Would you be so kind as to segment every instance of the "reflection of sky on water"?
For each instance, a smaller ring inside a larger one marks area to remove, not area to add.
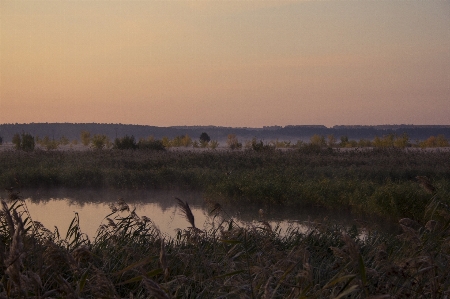
[[[209,228],[213,217],[209,215],[210,208],[205,203],[202,193],[189,191],[163,190],[141,190],[137,191],[121,190],[92,190],[56,189],[40,190],[26,190],[20,194],[25,200],[33,220],[41,222],[46,228],[53,230],[56,225],[61,235],[64,236],[76,212],[79,213],[81,230],[92,238],[96,233],[99,226],[105,218],[111,212],[109,205],[121,198],[129,205],[131,210],[135,209],[138,216],[147,216],[164,234],[174,237],[178,229],[184,229],[190,226],[186,219],[182,217],[176,203],[176,197],[188,202],[194,214],[196,226],[200,228]],[[225,220],[231,217],[244,225],[253,224],[258,224],[259,217],[258,210],[263,207],[266,219],[274,229],[278,224],[284,231],[289,225],[298,226],[301,231],[307,230],[305,223],[317,221],[321,222],[328,218],[330,222],[346,226],[350,226],[357,223],[361,225],[361,221],[355,221],[355,217],[346,212],[340,211],[338,213],[315,208],[302,208],[264,207],[254,205],[248,206],[239,206],[235,205],[224,205],[222,216]]]

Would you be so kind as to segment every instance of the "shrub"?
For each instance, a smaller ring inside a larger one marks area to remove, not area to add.
[[[218,141],[214,140],[213,140],[209,142],[209,148],[214,149],[216,149],[218,147],[219,143]]]
[[[81,139],[81,141],[84,146],[88,146],[89,145],[91,140],[90,133],[87,131],[81,131],[80,137]]]
[[[104,148],[109,144],[109,140],[107,136],[106,135],[96,134],[91,138],[92,147],[95,149],[100,150]]]
[[[59,144],[56,140],[52,140],[47,136],[43,137],[45,138],[39,139],[37,137],[37,143],[42,146],[48,150],[54,150],[58,148]]]
[[[261,139],[258,143],[256,140],[256,138],[253,138],[251,145],[252,150],[259,152],[264,151],[272,151],[276,148],[274,147],[276,146],[268,144],[264,144],[262,140]]]
[[[137,147],[137,145],[135,139],[133,135],[131,136],[125,135],[127,136],[125,136],[121,138],[116,138],[114,142],[113,148],[116,149],[122,150],[131,149],[136,149]]]
[[[419,146],[423,148],[432,147],[447,147],[449,146],[449,142],[448,141],[445,137],[444,135],[438,135],[437,137],[433,136],[431,136],[427,139],[426,140],[419,143]]]
[[[310,138],[310,142],[312,145],[316,145],[320,147],[326,147],[327,145],[327,143],[324,136],[315,134]]]
[[[60,139],[59,143],[63,145],[67,145],[71,142],[70,141],[67,137],[63,136],[60,138]]]
[[[227,144],[229,147],[229,148],[233,150],[242,148],[242,143],[239,142],[235,134],[229,134],[227,138]]]
[[[165,150],[165,147],[162,141],[160,140],[156,140],[150,139],[146,140],[142,139],[138,142],[137,147],[140,149],[150,150],[163,151]]]

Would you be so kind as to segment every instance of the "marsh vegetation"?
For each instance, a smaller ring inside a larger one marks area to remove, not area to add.
[[[309,146],[302,149],[282,152],[270,148],[266,150],[222,151],[157,151],[135,150],[73,151],[5,151],[0,154],[0,187],[18,186],[22,188],[52,188],[56,187],[77,188],[140,189],[172,189],[201,191],[213,200],[220,202],[255,203],[264,207],[279,206],[318,206],[331,209],[345,209],[358,213],[374,214],[390,219],[401,217],[418,218],[423,213],[430,195],[417,181],[416,176],[427,176],[436,188],[437,195],[444,200],[449,199],[450,161],[448,152],[438,151],[388,149],[337,151]]]
[[[449,295],[450,279],[448,275],[450,242],[449,226],[450,209],[435,196],[430,198],[422,218],[416,220],[404,218],[398,222],[404,232],[397,236],[371,230],[361,239],[357,227],[346,228],[327,222],[312,224],[305,233],[293,228],[282,235],[265,221],[246,227],[240,225],[216,204],[211,205],[211,227],[201,229],[196,226],[194,216],[187,202],[177,198],[183,216],[190,227],[180,231],[176,238],[164,238],[150,218],[138,215],[122,200],[111,206],[111,211],[93,239],[87,238],[80,229],[79,219],[76,215],[67,232],[51,231],[32,219],[24,202],[12,190],[8,203],[3,199],[0,217],[1,258],[3,262],[0,269],[0,297],[6,298],[253,298],[365,298],[375,294],[380,298],[442,298]]]
[[[441,298],[449,295],[450,217],[449,199],[450,163],[448,152],[408,151],[398,149],[361,151],[338,151],[304,146],[302,149],[282,152],[273,149],[233,151],[147,151],[143,150],[71,151],[5,151],[0,154],[1,166],[0,185],[16,187],[2,201],[0,224],[0,251],[2,263],[0,270],[0,296],[4,298],[149,298],[356,298],[364,298],[374,295],[384,298]],[[161,233],[151,218],[138,214],[123,201],[115,203],[94,236],[89,238],[83,233],[77,214],[66,232],[48,229],[33,219],[17,188],[48,187],[121,189],[197,190],[207,195],[210,221],[207,227],[198,224],[188,202],[180,198],[178,217],[184,218],[189,228],[181,229],[175,237],[168,237]],[[314,206],[366,215],[377,215],[389,221],[398,223],[399,234],[368,229],[361,238],[361,231],[366,228],[364,223],[346,227],[326,219],[311,224],[306,231],[293,226],[282,232],[262,218],[260,222],[244,225],[238,221],[224,208],[224,202],[243,207],[245,203],[256,203],[267,211],[282,206],[297,209],[307,206]]]

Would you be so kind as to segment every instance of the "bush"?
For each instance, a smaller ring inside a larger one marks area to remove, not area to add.
[[[209,142],[209,148],[214,149],[216,149],[217,148],[219,144],[218,141],[214,140],[213,140]]]
[[[131,136],[126,135],[125,137],[120,138],[116,138],[114,142],[113,148],[116,149],[122,150],[131,149],[137,149],[138,146],[137,145],[135,139],[133,135]]]
[[[233,150],[242,148],[242,143],[239,142],[235,134],[229,134],[227,138],[227,143],[229,147],[229,148]]]
[[[160,140],[145,140],[141,139],[137,145],[138,148],[141,149],[149,150],[164,151],[165,149],[165,147],[162,141]]]
[[[44,147],[48,150],[54,150],[58,148],[59,144],[56,140],[52,140],[47,136],[45,136],[45,137],[41,139],[37,138],[36,142],[40,145]]]
[[[95,149],[100,150],[106,147],[109,142],[109,140],[107,136],[105,135],[95,134],[92,138],[91,140],[92,146]]]
[[[276,148],[274,147],[276,146],[268,144],[264,144],[262,140],[261,139],[258,143],[256,140],[256,138],[253,138],[251,145],[251,148],[255,151],[259,152],[264,151],[272,151]]]
[[[81,131],[80,137],[81,139],[81,141],[84,146],[88,146],[91,140],[90,133],[91,132],[85,131]]]

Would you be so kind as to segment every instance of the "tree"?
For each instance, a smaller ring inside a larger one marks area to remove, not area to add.
[[[450,146],[449,142],[444,135],[441,134],[436,137],[436,143],[437,147],[448,147]],[[1,145],[1,141],[0,143]]]
[[[425,140],[419,143],[419,146],[423,148],[430,147],[447,147],[449,146],[449,142],[448,141],[445,137],[444,135],[438,135],[437,137],[433,136],[431,136]]]
[[[228,145],[230,149],[235,150],[233,149],[238,149],[242,148],[242,145],[238,140],[235,134],[229,134],[227,137],[227,145]]]
[[[191,137],[187,134],[182,138],[181,139],[181,145],[185,147],[188,147],[192,145],[192,141]]]
[[[264,144],[262,140],[261,139],[258,143],[256,140],[256,138],[253,138],[251,144],[252,151],[253,150],[258,152],[265,151],[272,151],[275,149],[275,145],[268,144]]]
[[[12,138],[12,142],[14,145],[16,150],[20,150],[21,148],[21,138],[19,133],[15,133],[17,134],[14,134]]]
[[[209,143],[209,148],[214,149],[215,149],[219,146],[219,142],[215,140],[211,140]]]
[[[349,142],[348,136],[341,136],[340,138],[341,142],[340,143],[340,147],[346,147],[348,142]]]
[[[167,136],[163,136],[165,137],[162,137],[161,141],[163,145],[165,148],[170,147],[172,146],[171,142]]]
[[[3,140],[1,136],[0,137],[0,145],[2,145]]]
[[[315,134],[310,138],[310,142],[313,146],[314,145],[322,147],[325,147],[326,145],[325,137],[324,136]]]
[[[203,132],[202,134],[201,132],[200,138],[199,138],[201,142],[205,142],[207,143],[211,141],[209,140],[211,140],[209,135],[205,132]]]
[[[91,140],[92,146],[95,149],[100,150],[106,147],[109,142],[109,140],[107,136],[105,135],[95,134],[92,138]]]
[[[394,134],[388,134],[390,135],[386,135],[381,138],[377,136],[375,137],[373,142],[373,146],[379,148],[384,148],[393,147],[394,145]]]
[[[84,146],[88,146],[89,145],[91,141],[90,132],[86,131],[81,131],[80,138],[81,136],[81,141]]]
[[[68,145],[70,142],[68,138],[67,138],[63,135],[60,139],[59,143],[63,145]]]
[[[44,147],[48,150],[54,150],[58,148],[59,144],[56,140],[52,140],[47,136],[46,136],[42,139],[40,139],[40,143],[39,144]]]
[[[366,139],[360,139],[358,142],[358,146],[361,147],[370,147],[372,146],[372,142],[370,140]]]
[[[337,141],[335,137],[333,137],[335,136],[331,134],[327,136],[328,143],[328,147],[332,148],[335,147]]]
[[[395,147],[400,148],[404,148],[408,146],[409,142],[409,136],[405,133],[401,136],[395,136],[394,145]]]
[[[59,145],[59,142],[55,140],[51,140],[47,135],[42,138],[36,141],[36,143],[43,147],[48,151],[57,149]]]
[[[27,133],[24,133],[20,134],[16,133],[13,137],[12,140],[13,144],[14,144],[16,149],[19,150],[29,151],[33,151],[35,147],[35,142],[34,138],[31,134]]]

